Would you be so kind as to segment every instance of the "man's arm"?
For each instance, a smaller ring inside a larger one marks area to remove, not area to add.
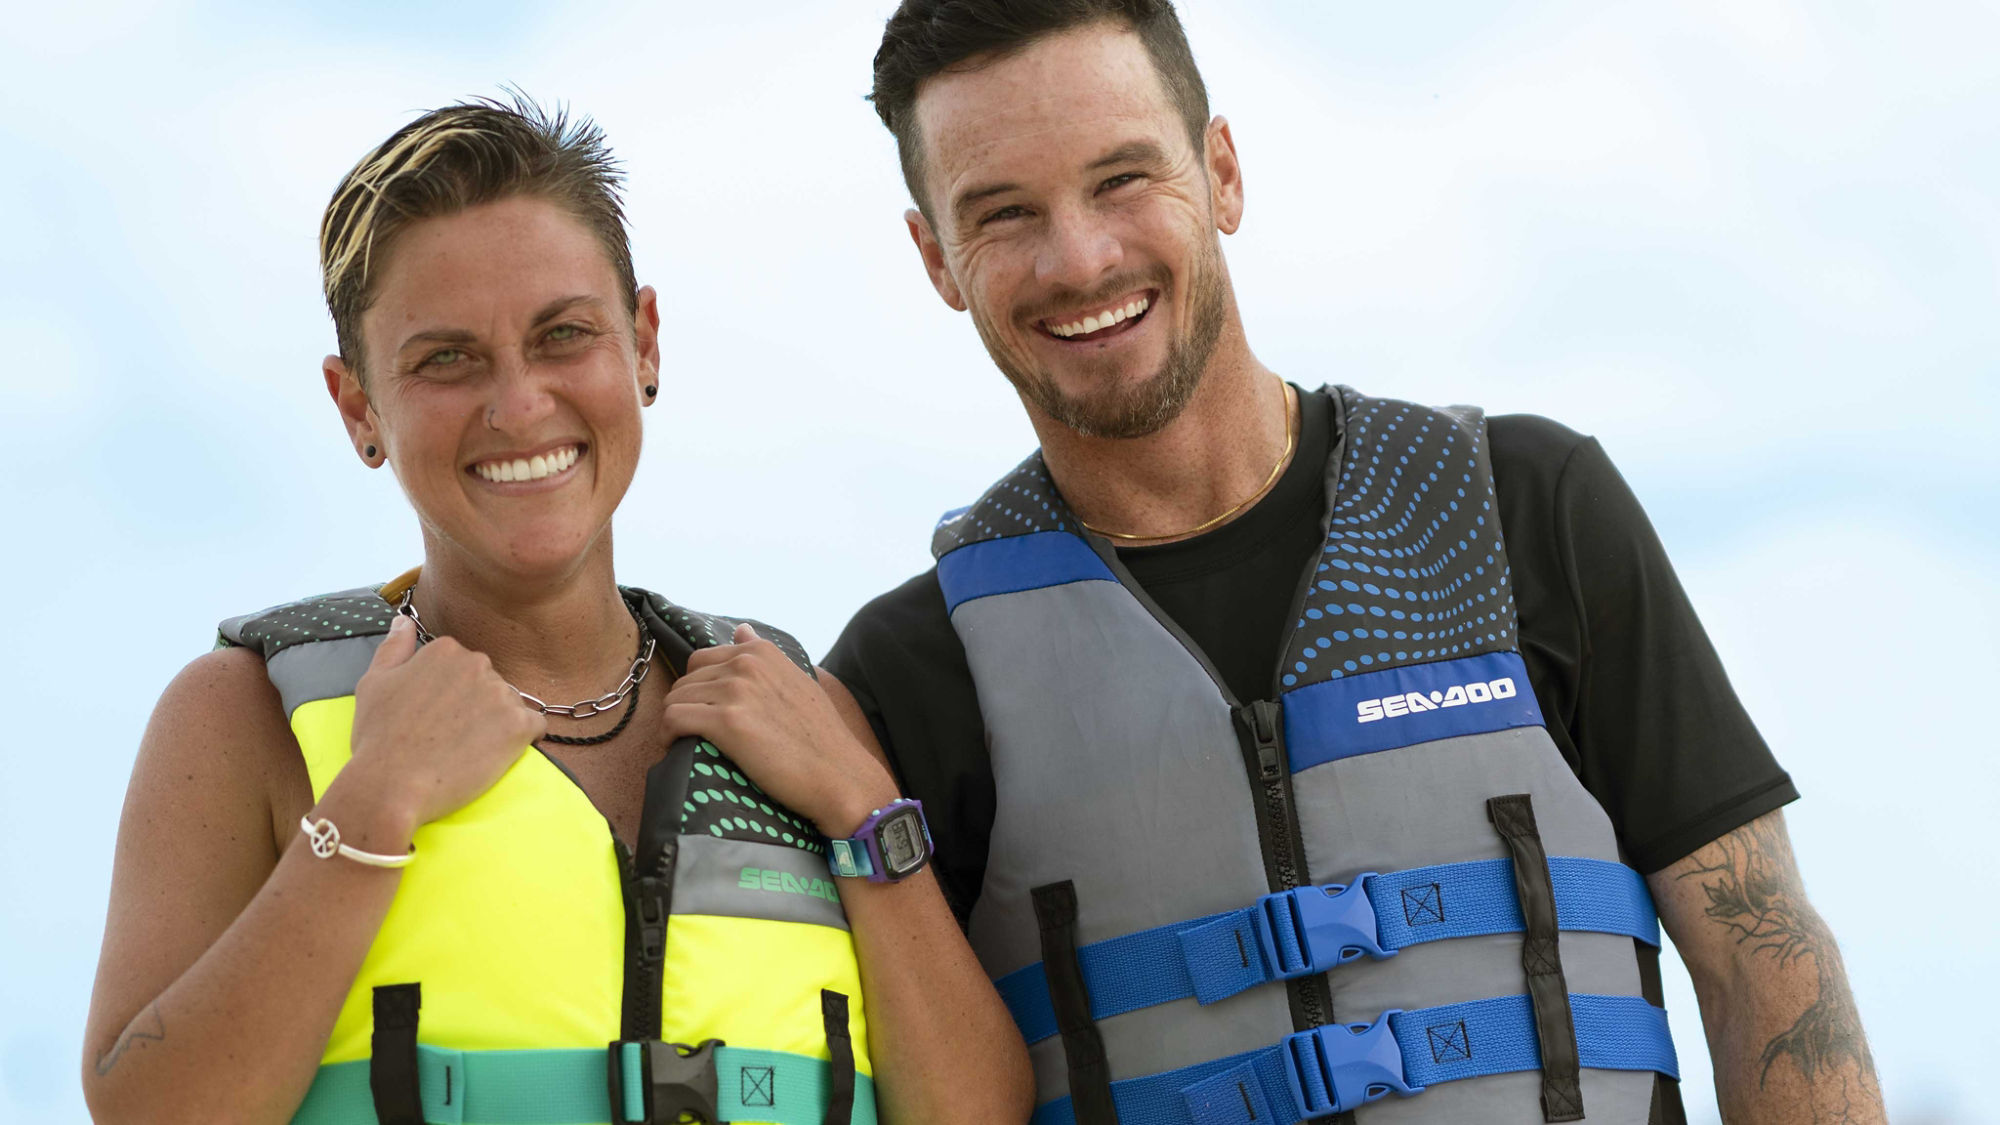
[[[1711,1053],[1719,1105],[1725,1121],[1827,1125],[1868,1125],[1886,1120],[1874,1066],[1834,937],[1806,898],[1781,813],[1772,810],[1647,878],[1663,924],[1687,965],[1694,984]]]

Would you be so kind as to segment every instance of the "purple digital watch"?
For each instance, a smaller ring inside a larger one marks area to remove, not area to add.
[[[900,798],[869,814],[852,838],[829,840],[828,863],[833,874],[840,877],[863,878],[878,883],[899,881],[921,870],[929,861],[933,848],[921,803],[915,799]]]

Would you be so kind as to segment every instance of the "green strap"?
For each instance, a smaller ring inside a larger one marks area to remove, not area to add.
[[[606,1125],[609,1121],[606,1049],[459,1051],[419,1044],[419,1083],[427,1125]],[[753,1122],[777,1125],[822,1125],[831,1067],[827,1060],[780,1052],[722,1046],[714,1049],[718,1079],[718,1112],[723,1122]],[[293,1125],[372,1125],[376,1122],[369,1082],[369,1063],[366,1059],[322,1066],[293,1120]],[[624,1057],[626,1119],[643,1116],[643,1091],[637,1044],[627,1044]],[[853,1125],[876,1125],[876,1109],[871,1078],[856,1074]]]

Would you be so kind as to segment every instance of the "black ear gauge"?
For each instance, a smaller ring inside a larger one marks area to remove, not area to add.
[[[649,399],[655,397],[658,389],[656,385],[648,385],[644,387],[644,393]]]
[[[368,458],[373,459],[377,454],[377,450],[376,446],[369,444],[364,447],[364,455]]]

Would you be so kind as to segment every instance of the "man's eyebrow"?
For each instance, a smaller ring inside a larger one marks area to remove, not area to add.
[[[1164,153],[1160,146],[1149,140],[1139,140],[1120,145],[1087,166],[1091,170],[1098,170],[1112,165],[1136,163],[1159,163],[1164,161]]]
[[[953,215],[963,218],[965,212],[981,200],[1021,189],[1019,185],[1010,181],[984,186],[965,192],[958,196],[953,205]]]

